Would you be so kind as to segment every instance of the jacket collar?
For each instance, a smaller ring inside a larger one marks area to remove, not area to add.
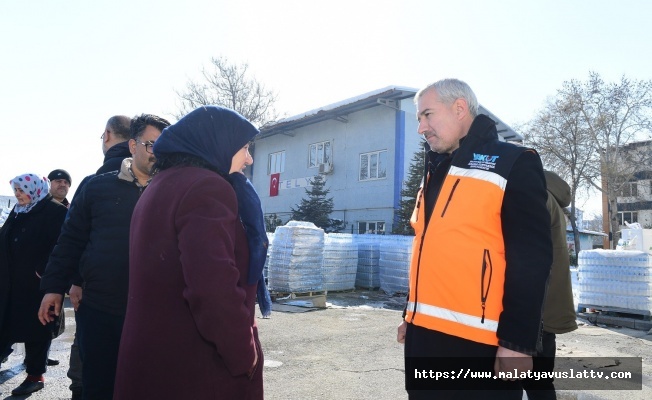
[[[449,157],[454,157],[460,153],[464,153],[466,149],[473,148],[476,144],[492,140],[498,140],[498,136],[496,126],[496,122],[484,114],[479,114],[474,120],[466,136],[462,137],[460,140],[460,147],[453,152]],[[436,165],[450,155],[429,151],[426,160],[426,164],[424,172],[424,178],[427,174],[429,164],[430,165]]]
[[[108,149],[107,153],[105,155],[104,159],[104,163],[113,158],[119,158],[130,157],[132,156],[129,150],[128,141],[126,141],[117,144]]]
[[[496,126],[496,122],[484,114],[479,114],[473,121],[468,133],[460,142],[460,148],[472,146],[479,142],[484,142],[492,140],[498,140],[498,136]]]
[[[147,181],[145,185],[141,185],[132,170],[132,158],[125,158],[122,162],[120,169],[118,172],[118,178],[125,181],[133,183],[139,187],[146,187],[150,182],[152,178],[151,176]]]

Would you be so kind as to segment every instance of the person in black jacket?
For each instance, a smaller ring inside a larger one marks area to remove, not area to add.
[[[49,182],[47,178],[34,174],[22,174],[10,181],[18,201],[0,230],[0,351],[3,357],[10,352],[11,344],[18,342],[25,343],[26,356],[25,361],[27,377],[23,383],[12,391],[12,395],[25,395],[43,389],[47,357],[52,337],[52,331],[39,323],[37,315],[42,295],[39,289],[40,277],[44,272],[48,258],[57,240],[67,212],[66,207],[55,201],[49,193]]]
[[[41,323],[46,324],[59,314],[63,295],[70,285],[71,276],[78,269],[83,281],[83,297],[77,307],[76,320],[81,359],[83,363],[82,380],[82,399],[112,399],[118,350],[127,300],[130,220],[136,203],[150,181],[151,168],[155,160],[151,147],[169,122],[159,117],[144,114],[133,119],[131,125],[132,137],[129,141],[129,148],[133,157],[124,159],[119,171],[107,173],[90,178],[73,201],[59,240],[49,260],[40,288],[45,292],[39,312]]]
[[[128,142],[131,137],[131,129],[130,131],[131,119],[123,115],[117,115],[110,118],[107,122],[104,133],[101,135],[102,143],[102,150],[105,157],[102,166],[97,170],[96,175],[119,170],[123,159],[131,156]]]
[[[522,399],[521,379],[532,369],[532,358],[540,347],[541,317],[546,286],[552,260],[552,246],[545,180],[540,159],[535,150],[499,141],[495,121],[480,113],[476,96],[467,84],[455,79],[445,79],[427,86],[416,94],[418,130],[430,147],[425,173],[424,186],[418,193],[415,211],[411,219],[415,232],[407,307],[397,333],[398,341],[405,344],[406,386],[410,399]],[[451,379],[419,379],[424,369],[439,372],[462,371],[483,374],[487,379],[469,379],[466,373]]]
[[[82,180],[76,193],[79,193],[88,180],[94,176],[113,171],[119,170],[123,160],[132,156],[127,143],[131,136],[130,130],[131,120],[129,117],[122,115],[117,115],[110,118],[107,122],[105,130],[101,136],[102,142],[102,151],[105,156],[102,166],[99,167],[95,174],[89,175]],[[83,367],[78,348],[78,338],[76,333],[70,351],[70,356],[69,367],[67,375],[71,381],[70,389],[72,393],[71,400],[80,400],[82,397],[82,371]],[[68,291],[71,303],[76,310],[82,298],[82,278],[76,270],[71,279],[71,285]]]

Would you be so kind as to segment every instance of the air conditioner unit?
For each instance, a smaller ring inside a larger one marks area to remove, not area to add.
[[[322,163],[324,164],[319,164],[319,173],[322,174],[329,174],[333,171],[333,167],[332,163]]]

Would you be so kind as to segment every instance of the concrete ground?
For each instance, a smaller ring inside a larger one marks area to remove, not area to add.
[[[304,312],[273,312],[271,319],[257,319],[265,355],[264,381],[265,385],[265,398],[269,400],[294,399],[408,399],[404,389],[403,348],[395,341],[396,327],[401,320],[402,298],[388,296],[378,292],[357,291],[346,293],[329,293],[327,297],[328,308]],[[643,357],[643,389],[639,391],[560,391],[557,398],[586,400],[603,399],[623,399],[632,400],[652,398],[652,336],[643,331],[583,324],[576,332],[557,336],[557,352],[558,356],[582,357]],[[45,389],[26,397],[11,397],[11,390],[23,381],[25,374],[22,364],[24,353],[20,344],[0,371],[0,399],[28,398],[32,400],[70,399],[67,374],[69,350],[75,326],[72,309],[67,308],[67,331],[52,343],[51,358],[60,360],[61,364],[47,369]],[[171,359],[169,368],[183,368]]]

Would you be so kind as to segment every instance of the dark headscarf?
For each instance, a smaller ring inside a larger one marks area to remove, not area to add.
[[[238,203],[238,213],[246,232],[250,255],[248,284],[253,285],[261,280],[268,244],[260,200],[253,186],[243,174],[238,172],[229,175],[233,156],[255,137],[259,132],[250,122],[233,110],[216,106],[204,106],[193,111],[182,118],[175,124],[165,128],[153,147],[154,154],[157,158],[165,154],[184,153],[200,157],[216,168],[222,175],[226,177],[234,189]]]
[[[157,158],[163,155],[175,153],[184,153],[200,157],[213,166],[225,177],[229,174],[233,156],[260,132],[248,120],[233,110],[217,106],[203,106],[191,112],[182,118],[176,123],[164,129],[152,148]]]

